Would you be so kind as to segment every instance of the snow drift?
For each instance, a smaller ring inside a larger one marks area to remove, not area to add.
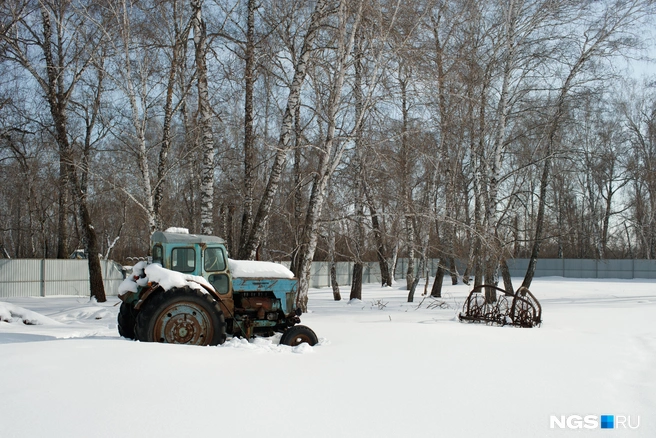
[[[21,322],[26,325],[56,325],[60,323],[50,318],[30,310],[5,302],[0,302],[0,321],[10,323]]]

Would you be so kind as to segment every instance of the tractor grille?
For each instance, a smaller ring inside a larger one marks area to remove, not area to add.
[[[271,297],[272,293],[271,291],[257,291],[255,292],[239,292],[240,297],[245,299],[252,298],[264,298]]]

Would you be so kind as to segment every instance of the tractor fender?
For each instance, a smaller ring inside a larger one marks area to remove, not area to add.
[[[151,294],[158,290],[164,292],[163,288],[157,283],[149,283],[149,285],[140,292],[139,298],[134,307],[136,310],[140,310],[140,309],[143,304]]]
[[[140,309],[143,304],[148,298],[149,296],[158,291],[162,292],[166,291],[157,283],[149,283],[148,287],[141,291],[139,298],[137,302],[134,307],[137,310],[141,310]],[[221,304],[222,300],[218,293],[213,289],[201,283],[197,283],[215,300]]]
[[[218,293],[212,288],[205,285],[201,283],[198,283],[204,290],[218,302],[220,303],[223,301]]]

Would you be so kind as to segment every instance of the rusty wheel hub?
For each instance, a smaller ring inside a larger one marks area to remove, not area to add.
[[[202,345],[205,344],[205,340],[213,331],[212,321],[210,317],[204,309],[194,303],[183,302],[179,303],[175,303],[165,308],[157,319],[154,329],[154,335],[157,341],[169,343]]]
[[[290,346],[296,346],[301,344],[305,342],[311,345],[312,341],[309,336],[308,336],[304,334],[300,334],[296,336],[291,340]]]

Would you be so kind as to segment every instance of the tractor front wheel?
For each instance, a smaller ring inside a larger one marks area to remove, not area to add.
[[[222,344],[226,339],[226,325],[224,316],[218,303],[210,295],[189,287],[173,288],[167,291],[153,294],[143,305],[136,319],[135,329],[136,337],[139,341],[199,345],[213,345]]]
[[[118,325],[118,331],[121,336],[130,339],[135,339],[135,322],[139,311],[134,308],[133,304],[124,302],[122,302],[119,311],[117,319]]]
[[[313,330],[306,326],[302,325],[295,325],[286,330],[281,337],[280,344],[292,346],[296,346],[301,344],[305,342],[312,346],[314,346],[318,341],[317,337]]]

